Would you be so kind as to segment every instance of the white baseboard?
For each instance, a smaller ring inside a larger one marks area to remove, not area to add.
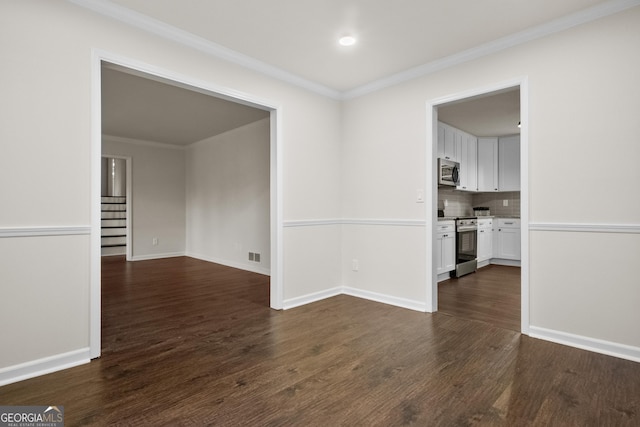
[[[184,256],[185,256],[185,253],[181,252],[177,252],[173,253],[153,254],[133,256],[131,257],[131,261],[138,261],[158,259],[169,258]]]
[[[290,299],[284,301],[283,305],[283,309],[289,309],[304,305],[322,300],[328,298],[342,294],[342,287],[334,287],[336,288],[329,289],[322,291],[313,293]]]
[[[324,299],[343,294],[399,307],[421,312],[426,312],[426,304],[422,302],[378,293],[355,288],[338,286],[327,290],[309,294],[290,299],[284,301],[283,309],[288,309],[319,301]]]
[[[452,277],[451,276],[450,272],[445,272],[447,273],[442,273],[437,275],[437,282],[439,283],[443,281],[448,280]]]
[[[0,386],[6,385],[54,372],[89,363],[90,359],[90,348],[83,348],[76,350],[27,362],[3,368],[0,368]]]
[[[427,308],[424,302],[402,298],[359,289],[350,287],[342,287],[342,293],[348,295],[374,301],[391,305],[416,311],[427,312]]]
[[[486,259],[488,260],[478,261],[477,266],[478,269],[486,266],[490,265],[490,260]]]
[[[588,337],[573,334],[534,326],[530,326],[529,336],[557,343],[590,351],[633,361],[640,362],[640,347],[636,347]]]
[[[511,260],[505,259],[493,258],[490,260],[490,264],[493,264],[507,266],[512,266],[521,267],[521,261],[519,260]]]
[[[265,268],[260,266],[259,263],[245,263],[233,261],[212,257],[207,256],[195,253],[188,252],[182,255],[226,266],[243,270],[265,275],[270,276],[270,268]]]

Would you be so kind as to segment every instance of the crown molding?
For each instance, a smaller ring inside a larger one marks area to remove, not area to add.
[[[424,76],[476,59],[513,47],[583,24],[617,13],[636,6],[640,5],[640,0],[613,0],[549,22],[481,45],[444,58],[440,59],[403,71],[342,93],[342,99],[346,100],[356,98],[395,85]]]
[[[187,46],[218,58],[330,98],[338,100],[350,100],[398,84],[421,77],[537,39],[626,10],[640,5],[640,0],[612,0],[506,37],[397,73],[347,91],[341,92],[304,78],[230,49],[145,15],[115,4],[107,0],[66,0],[69,2],[161,37]]]
[[[145,15],[113,3],[107,0],[67,0],[69,2],[122,22],[131,26],[184,45],[215,57],[244,67],[257,72],[300,87],[327,97],[339,100],[341,96],[341,92],[311,81],[223,46]]]

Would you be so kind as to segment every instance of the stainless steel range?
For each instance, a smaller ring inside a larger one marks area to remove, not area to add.
[[[476,271],[477,267],[477,217],[456,218],[456,262],[455,277],[459,277]]]

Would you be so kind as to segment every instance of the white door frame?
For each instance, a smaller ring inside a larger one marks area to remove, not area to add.
[[[434,238],[437,222],[437,200],[438,188],[435,176],[437,157],[437,136],[438,106],[455,101],[490,93],[505,89],[519,87],[520,91],[521,145],[520,163],[521,185],[521,313],[521,332],[528,335],[530,326],[529,291],[529,270],[530,266],[529,243],[529,182],[528,178],[529,152],[528,122],[529,112],[529,97],[528,78],[524,76],[510,80],[496,83],[490,85],[461,92],[428,101],[427,106],[426,134],[427,138],[426,161],[426,188],[431,190],[431,197],[427,198],[425,218],[426,228],[426,275],[427,281],[426,300],[427,312],[435,312],[438,308],[438,286],[436,269],[434,265],[436,246],[436,242]]]
[[[277,103],[207,81],[197,79],[174,71],[161,68],[113,53],[93,48],[92,52],[91,83],[91,190],[92,197],[91,214],[92,221],[91,232],[90,299],[89,322],[89,341],[91,358],[99,357],[101,352],[101,288],[100,207],[101,185],[100,176],[102,151],[101,72],[102,63],[106,62],[123,67],[134,73],[138,72],[149,78],[156,78],[161,81],[209,95],[265,110],[270,111],[270,234],[271,241],[270,292],[270,306],[274,309],[283,309],[283,216],[282,189],[283,188],[282,121],[281,107]]]

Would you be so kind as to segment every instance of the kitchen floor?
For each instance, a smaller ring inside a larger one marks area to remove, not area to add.
[[[521,290],[520,267],[490,265],[479,269],[477,272],[458,278],[453,278],[439,283],[438,296],[438,311],[443,314],[459,317],[464,319],[482,321],[506,329],[517,331],[521,331]]]

